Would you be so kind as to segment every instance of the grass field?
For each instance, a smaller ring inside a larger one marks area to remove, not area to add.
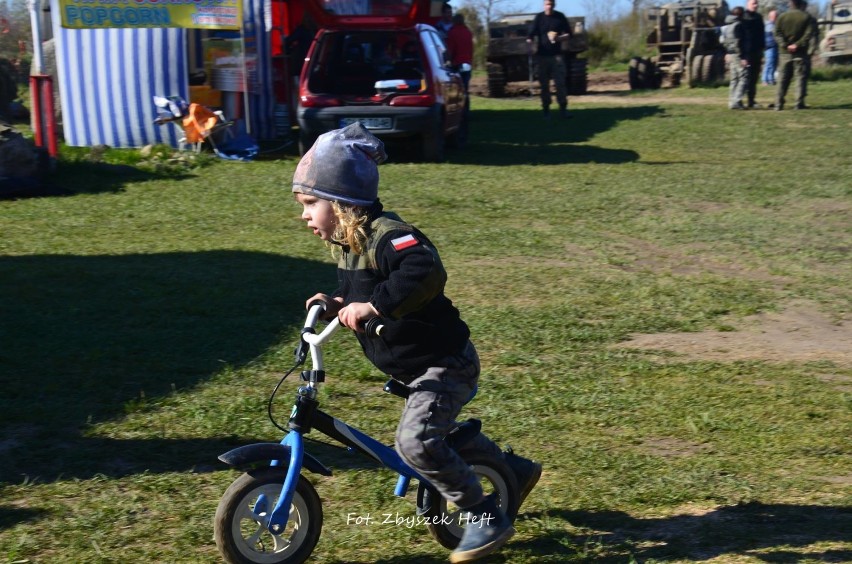
[[[394,161],[382,166],[381,200],[431,236],[450,274],[447,291],[468,321],[484,364],[479,395],[463,414],[482,418],[491,437],[543,462],[546,472],[520,512],[516,537],[490,562],[852,562],[852,353],[791,359],[782,354],[737,356],[738,342],[754,316],[777,314],[798,303],[847,336],[852,312],[852,81],[811,84],[808,112],[727,111],[725,89],[670,90],[573,101],[574,120],[543,120],[533,99],[474,99],[471,144],[439,165]],[[65,149],[53,181],[74,195],[0,202],[0,558],[7,562],[217,562],[211,524],[219,497],[237,474],[215,458],[236,445],[281,438],[266,418],[267,395],[291,364],[306,296],[335,286],[330,254],[302,225],[288,187],[298,157],[289,149],[246,164],[207,160],[200,167],[115,165],[138,160],[136,152],[111,150],[94,163],[86,150]],[[346,515],[414,514],[413,498],[393,498],[394,475],[332,445],[316,441],[309,450],[334,470],[333,478],[311,476],[324,502],[325,526],[313,562],[444,562],[448,553],[419,528],[347,525]],[[329,345],[323,409],[389,442],[401,406],[380,390],[384,379],[362,357],[353,337]],[[634,335],[682,334],[730,333],[730,357],[622,346]],[[296,382],[288,380],[275,413],[285,419]]]

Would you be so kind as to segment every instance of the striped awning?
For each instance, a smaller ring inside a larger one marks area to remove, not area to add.
[[[59,18],[53,18],[53,31],[56,42],[56,60],[65,143],[71,146],[92,146],[102,144],[114,147],[139,147],[154,143],[164,143],[177,147],[179,130],[174,127],[154,125],[156,112],[152,97],[177,95],[189,100],[187,51],[189,34],[196,31],[177,28],[97,29],[70,29],[61,27]],[[251,134],[257,139],[269,139],[275,136],[275,102],[271,79],[271,58],[266,23],[264,19],[264,0],[246,0],[243,5],[244,13],[243,33],[256,53],[258,88],[248,95]],[[51,0],[51,12],[58,14],[58,0]]]

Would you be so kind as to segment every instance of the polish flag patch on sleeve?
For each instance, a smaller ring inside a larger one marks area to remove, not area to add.
[[[405,249],[416,245],[419,243],[413,234],[409,234],[404,236],[391,240],[391,243],[395,251],[400,251]]]

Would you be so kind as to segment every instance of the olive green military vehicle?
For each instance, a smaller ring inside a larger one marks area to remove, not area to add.
[[[486,53],[488,82],[488,97],[505,97],[507,83],[524,81],[533,82],[538,80],[537,65],[535,61],[535,42],[531,45],[526,42],[527,34],[536,14],[513,14],[504,17],[489,24],[489,40]],[[577,57],[588,49],[588,39],[585,27],[585,18],[566,16],[572,33],[570,38],[561,39],[561,45],[566,64],[566,86],[568,95],[586,94],[587,89],[587,60]]]
[[[820,44],[819,55],[826,62],[830,64],[852,64],[852,2],[842,2],[835,0],[826,7],[826,17],[819,22],[823,32],[823,38]]]
[[[631,89],[659,88],[665,82],[677,87],[685,77],[690,86],[723,82],[725,74],[725,48],[721,45],[718,31],[729,12],[728,2],[713,0],[684,0],[664,4],[647,9],[646,18],[651,27],[646,40],[647,49],[655,53],[651,58],[635,57],[631,59],[628,74]]]

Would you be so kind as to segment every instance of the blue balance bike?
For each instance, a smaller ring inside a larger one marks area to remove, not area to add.
[[[336,318],[318,335],[315,328],[325,309],[317,302],[309,307],[307,319],[296,352],[296,364],[289,374],[304,363],[309,353],[312,359],[312,369],[300,372],[303,384],[299,387],[286,430],[277,425],[272,417],[272,401],[285,376],[271,394],[269,413],[274,425],[288,432],[279,443],[258,443],[237,448],[218,457],[231,467],[250,468],[229,486],[219,503],[214,520],[215,541],[225,561],[232,563],[300,563],[309,558],[319,540],[323,522],[323,512],[320,498],[311,482],[302,475],[303,470],[329,477],[333,471],[304,450],[304,434],[315,430],[393,470],[399,475],[394,494],[401,497],[405,496],[412,478],[418,481],[416,501],[417,522],[425,525],[432,536],[444,547],[455,548],[461,539],[467,514],[446,501],[428,481],[406,465],[393,449],[320,410],[317,398],[319,386],[325,380],[322,347],[340,326]],[[512,519],[517,514],[519,495],[515,476],[502,458],[472,448],[471,441],[480,431],[480,422],[472,419],[458,425],[444,438],[473,469],[480,479],[486,494],[495,494],[502,511]],[[392,326],[375,319],[366,328],[371,338],[384,338]],[[410,389],[392,379],[385,387],[385,391],[406,398]]]

